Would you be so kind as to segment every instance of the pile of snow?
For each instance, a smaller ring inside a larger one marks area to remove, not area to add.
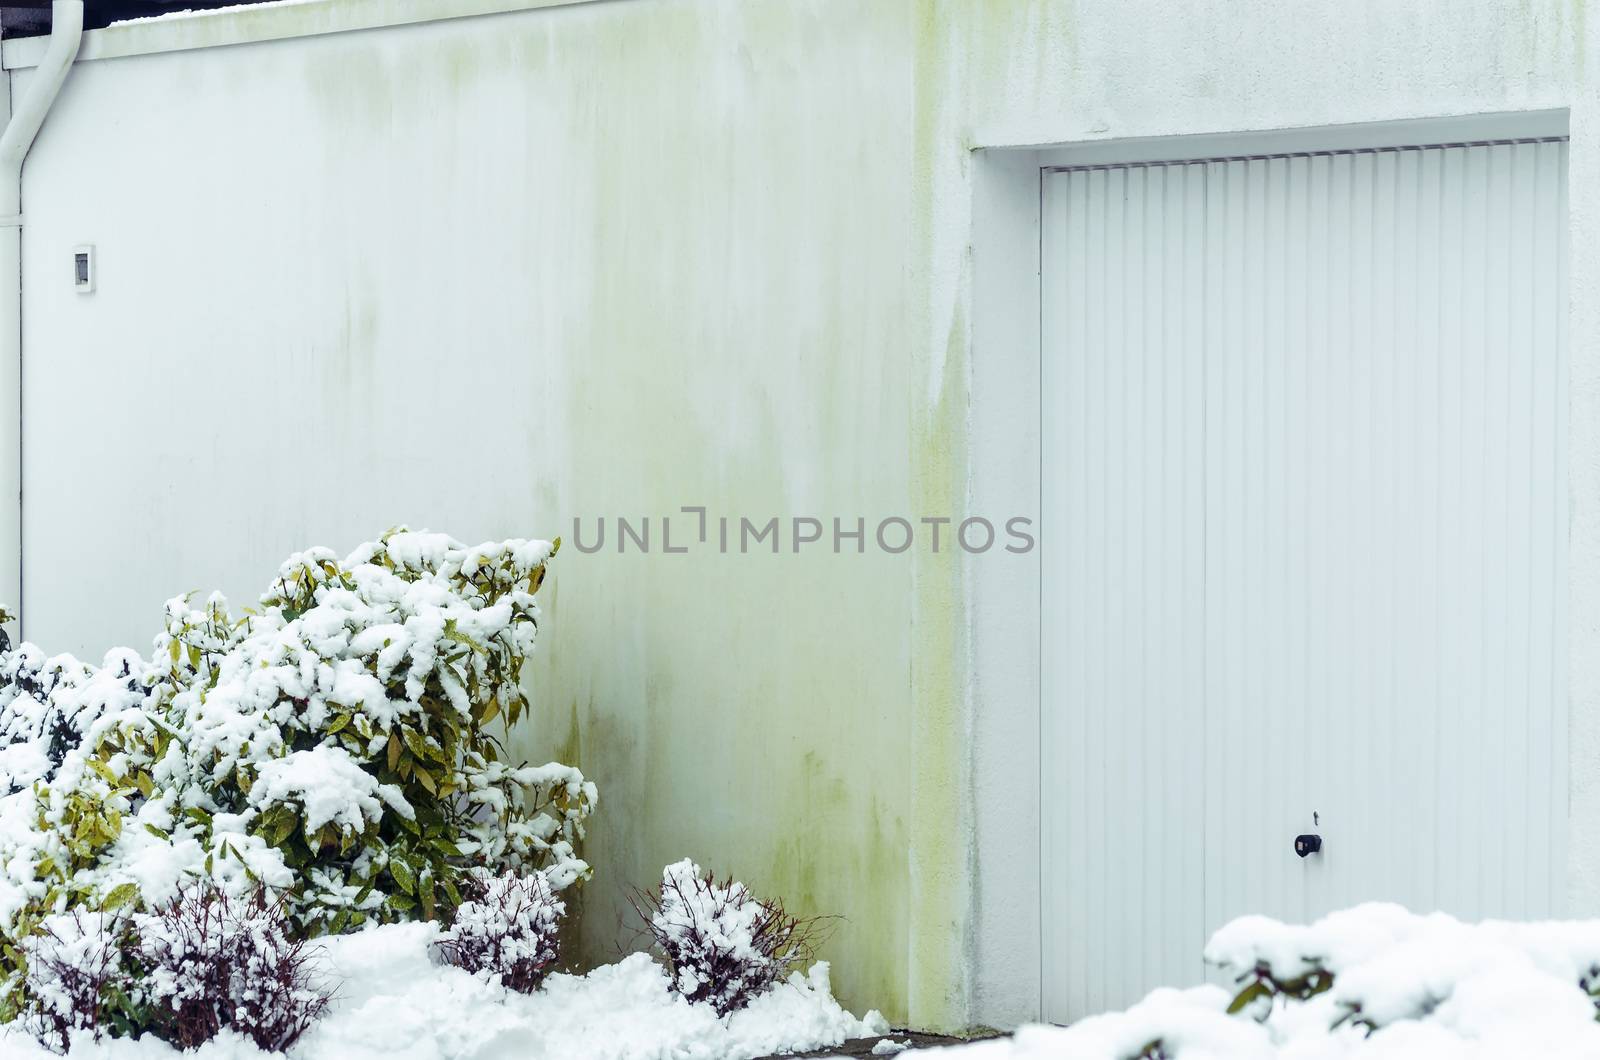
[[[826,1048],[850,1038],[887,1033],[888,1028],[876,1011],[859,1020],[832,999],[827,965],[820,962],[727,1018],[719,1018],[708,1004],[690,1004],[671,991],[665,971],[645,955],[636,954],[582,976],[553,974],[536,994],[518,994],[456,968],[438,965],[429,955],[440,934],[434,923],[416,922],[378,927],[321,941],[324,974],[339,986],[331,1010],[287,1053],[290,1060],[664,1060],[740,1060],[772,1053]],[[197,1050],[183,1054],[152,1038],[78,1040],[69,1055],[76,1060],[261,1060],[269,1055],[228,1032]],[[17,1027],[0,1028],[0,1055],[10,1060],[49,1060],[52,1056]]]
[[[1415,915],[1396,905],[1369,904],[1338,912],[1309,925],[1288,925],[1261,916],[1240,918],[1217,932],[1207,949],[1206,958],[1242,981],[1287,984],[1316,972],[1332,973],[1332,986],[1303,1000],[1264,996],[1235,1015],[1227,1013],[1235,993],[1213,985],[1186,990],[1160,989],[1125,1011],[1087,1018],[1067,1028],[1027,1027],[1009,1040],[931,1051],[966,1060],[1145,1060],[1407,1060],[1438,1057],[1487,1060],[1600,1057],[1600,1023],[1596,1022],[1600,972],[1600,921],[1466,924],[1444,914]]]

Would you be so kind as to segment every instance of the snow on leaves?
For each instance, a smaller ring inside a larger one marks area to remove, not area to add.
[[[473,895],[457,908],[452,925],[435,945],[443,961],[520,993],[532,993],[543,981],[556,961],[560,918],[565,914],[565,904],[556,897],[545,874],[537,872],[524,876],[509,873],[484,877],[473,886]]]
[[[721,1016],[743,1008],[783,980],[791,968],[810,956],[819,921],[789,917],[778,901],[757,899],[740,881],[719,882],[689,859],[665,867],[660,889],[637,896],[636,909],[648,922],[648,932],[667,961],[673,989],[690,1002],[709,1002]]]
[[[0,653],[0,933],[13,941],[31,936],[44,919],[77,908],[151,910],[171,901],[197,876],[236,896],[261,884],[285,892],[285,911],[302,933],[339,932],[366,922],[431,917],[460,904],[464,872],[543,872],[555,892],[589,875],[574,849],[596,799],[595,787],[567,765],[532,767],[505,761],[497,733],[517,724],[528,709],[520,674],[538,631],[536,593],[559,543],[515,540],[469,547],[442,535],[399,529],[341,559],[323,548],[290,556],[257,606],[235,615],[221,597],[173,599],[150,657],[117,649],[98,668],[24,644]],[[15,989],[24,960],[13,945],[0,962]]]

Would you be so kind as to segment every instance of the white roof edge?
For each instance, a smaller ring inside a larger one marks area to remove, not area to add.
[[[478,16],[600,2],[596,0],[305,0],[301,2],[196,12],[184,18],[161,18],[117,24],[84,33],[77,61],[114,58],[296,38]],[[7,70],[35,67],[45,52],[48,36],[6,40],[0,47],[0,66]]]

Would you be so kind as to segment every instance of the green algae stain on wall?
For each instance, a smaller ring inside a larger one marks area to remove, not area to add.
[[[967,743],[968,635],[960,553],[955,549],[941,557],[929,556],[919,562],[915,598],[912,750],[913,770],[911,869],[911,1018],[916,1025],[954,1032],[967,1029],[971,939],[967,936],[969,876],[972,860]],[[958,312],[952,324],[939,400],[919,428],[915,477],[922,510],[965,514],[965,317]]]
[[[843,953],[853,960],[858,939],[904,938],[909,907],[905,881],[908,835],[903,819],[874,796],[866,815],[867,837],[846,869],[849,886],[862,898],[848,916],[833,915],[823,899],[826,891],[819,873],[824,870],[815,852],[833,839],[836,827],[825,815],[814,817],[815,804],[805,804],[806,812],[798,816],[809,823],[779,844],[766,875],[793,913],[824,918],[818,925],[824,956],[840,941],[847,943]],[[858,972],[856,990],[867,998],[896,1024],[906,1021],[904,954],[903,950],[865,964]],[[836,778],[831,783],[836,801],[834,811],[859,820],[862,814],[851,795]],[[820,781],[825,767],[819,760],[813,767]]]
[[[582,769],[583,756],[582,751],[582,733],[577,699],[572,699],[570,706],[566,737],[554,749],[555,760]]]
[[[965,739],[967,634],[959,549],[937,555],[920,551],[915,559],[911,739],[912,769],[909,995],[912,1024],[944,1030],[963,1030],[967,1022],[967,880],[971,855]],[[914,8],[914,43],[913,260],[918,282],[911,293],[921,346],[915,353],[920,384],[913,392],[911,447],[913,495],[918,512],[944,514],[958,521],[965,516],[967,357],[965,317],[961,309],[965,234],[939,230],[950,219],[949,200],[964,194],[964,132],[959,119],[959,87],[964,68],[950,44],[945,4],[923,0]]]
[[[753,517],[909,512],[909,345],[903,313],[908,113],[903,7],[831,4],[615,4],[565,16],[553,48],[538,34],[510,49],[547,60],[517,86],[528,113],[507,140],[541,135],[526,172],[529,227],[506,235],[529,248],[528,274],[560,268],[564,290],[529,287],[530,318],[573,315],[558,350],[530,351],[553,364],[550,395],[574,442],[551,469],[560,516],[671,515],[686,503]],[[600,787],[600,807],[584,851],[597,873],[586,889],[582,950],[593,959],[610,959],[629,936],[624,889],[652,884],[664,863],[686,856],[782,898],[796,914],[838,917],[819,955],[831,962],[836,994],[857,1012],[874,1006],[899,1023],[908,1016],[910,558],[793,554],[774,556],[563,554],[538,685],[556,748],[576,700],[584,770]],[[525,20],[503,23],[519,39]]]
[[[392,70],[382,53],[374,49],[357,49],[331,63],[325,58],[311,58],[306,61],[306,83],[324,110],[328,123],[339,135],[328,146],[336,150],[345,146],[345,136],[369,139],[385,136],[394,127],[398,87]]]
[[[427,164],[429,209],[406,219],[408,239],[443,249],[438,313],[451,314],[455,341],[531,359],[545,381],[529,415],[548,421],[541,474],[527,486],[539,509],[525,533],[570,535],[572,517],[663,516],[691,503],[738,515],[964,515],[966,319],[957,310],[966,233],[934,226],[961,187],[964,156],[938,4],[911,1],[669,4],[642,1],[385,33],[386,48],[365,59],[342,47],[313,57],[306,92],[354,142],[326,149],[330,179],[361,169],[379,137],[397,157],[393,181],[412,181],[410,141],[474,157]],[[634,556],[563,549],[546,590],[543,638],[530,670],[537,732],[511,750],[520,758],[571,761],[599,786],[600,802],[582,853],[593,866],[576,953],[592,964],[632,941],[625,893],[654,883],[662,865],[687,855],[782,898],[797,914],[839,917],[823,949],[840,1000],[857,1011],[879,1007],[893,1022],[952,1029],[965,1023],[965,637],[961,563],[947,549],[939,555]],[[527,278],[519,305],[480,306],[471,282],[486,260],[460,260],[469,247],[491,248],[496,274]],[[385,305],[375,328],[384,336],[407,334],[410,309]],[[345,76],[348,61],[372,75]]]

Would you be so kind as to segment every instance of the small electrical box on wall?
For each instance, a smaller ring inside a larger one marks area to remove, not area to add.
[[[74,289],[81,294],[92,293],[95,289],[95,254],[93,245],[84,245],[74,248],[73,263]]]

